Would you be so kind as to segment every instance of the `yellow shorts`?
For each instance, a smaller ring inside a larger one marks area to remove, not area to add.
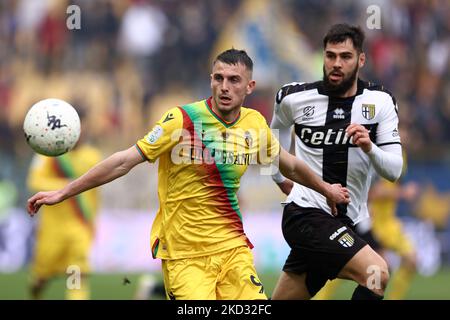
[[[382,247],[393,251],[401,256],[405,256],[410,254],[414,252],[414,248],[409,238],[404,232],[400,221],[396,218],[391,218],[383,221],[382,225],[373,225],[373,231],[374,235],[380,243]]]
[[[207,256],[192,258],[169,260],[162,260],[162,266],[167,297],[168,299],[187,300],[254,300],[258,299],[263,300],[267,299],[264,288],[259,279],[256,272],[253,261],[253,256],[250,249],[245,246],[239,247]]]
[[[42,225],[38,230],[35,245],[33,261],[31,267],[32,277],[40,279],[47,279],[59,275],[65,275],[68,267],[72,265],[78,266],[82,274],[89,273],[90,271],[89,257],[92,240],[92,231],[83,226],[74,226],[69,229],[52,227],[53,228],[46,228]]]

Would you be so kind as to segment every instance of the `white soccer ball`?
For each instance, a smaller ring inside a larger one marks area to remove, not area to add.
[[[43,155],[50,156],[58,156],[67,152],[73,148],[77,142],[80,136],[80,119],[76,110],[68,103],[62,100],[53,98],[39,101],[31,107],[25,117],[23,128],[27,142],[34,151]]]

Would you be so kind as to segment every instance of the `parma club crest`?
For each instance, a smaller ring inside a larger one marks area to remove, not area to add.
[[[375,104],[362,104],[362,113],[363,117],[369,120],[373,119],[375,115]]]
[[[354,243],[354,238],[348,233],[346,233],[338,239],[338,241],[342,246],[347,247],[352,247]]]

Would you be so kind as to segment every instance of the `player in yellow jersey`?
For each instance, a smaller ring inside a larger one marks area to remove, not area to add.
[[[43,204],[51,205],[122,176],[135,166],[145,161],[153,162],[159,158],[158,191],[160,207],[153,224],[151,234],[151,247],[153,256],[161,259],[167,298],[173,299],[266,299],[263,287],[256,272],[251,252],[252,244],[245,234],[237,197],[240,179],[250,164],[279,164],[281,172],[295,181],[308,186],[326,196],[331,209],[336,213],[336,203],[349,203],[348,190],[337,184],[332,185],[324,182],[302,162],[282,149],[270,130],[263,116],[255,110],[242,107],[246,95],[251,94],[255,86],[252,76],[253,63],[244,50],[230,49],[218,55],[214,62],[211,77],[212,97],[168,110],[147,135],[130,148],[114,154],[91,169],[88,173],[61,189],[50,192],[39,192],[28,200],[28,212],[33,216]]]
[[[86,275],[90,272],[89,259],[90,250],[94,235],[94,218],[98,208],[98,190],[91,190],[87,192],[66,200],[56,205],[43,208],[37,224],[35,247],[31,269],[31,297],[39,300],[48,281],[57,276],[81,276],[79,280],[74,278],[71,286],[66,288],[66,299],[89,299],[89,287]],[[88,171],[92,166],[101,160],[101,154],[97,149],[87,144],[79,144],[75,149],[59,157],[47,157],[36,154],[31,165],[27,182],[31,191],[45,190],[47,191],[61,188]]]
[[[408,237],[403,231],[401,222],[396,215],[398,201],[402,200],[410,202],[417,198],[419,189],[416,183],[410,182],[403,185],[399,183],[393,183],[383,180],[379,180],[371,189],[369,194],[370,208],[372,219],[372,232],[381,245],[382,250],[391,250],[400,256],[401,260],[401,264],[392,277],[388,299],[399,300],[405,297],[411,281],[416,272],[416,253],[413,245]]]

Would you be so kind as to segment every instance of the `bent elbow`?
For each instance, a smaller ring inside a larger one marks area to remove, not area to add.
[[[402,174],[403,162],[402,160],[398,167],[395,168],[395,169],[388,173],[386,177],[385,178],[391,182],[394,182],[398,180],[401,176]]]

